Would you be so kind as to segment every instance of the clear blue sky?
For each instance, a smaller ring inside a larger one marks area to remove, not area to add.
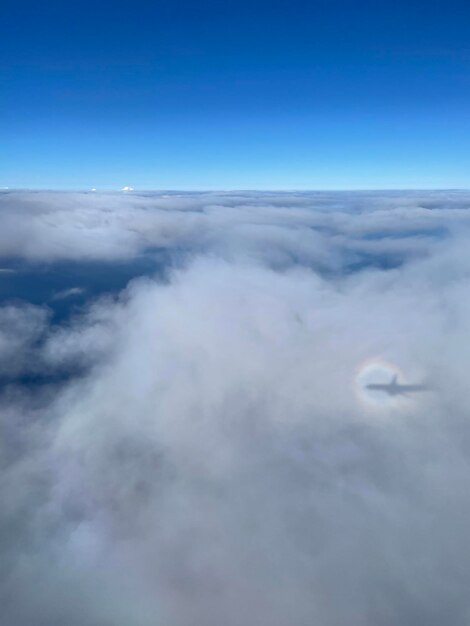
[[[132,185],[138,188],[332,188],[470,187],[470,2],[328,0],[305,2],[186,1],[80,2],[52,1],[45,3],[4,0],[2,4],[0,130],[0,187],[107,188]]]

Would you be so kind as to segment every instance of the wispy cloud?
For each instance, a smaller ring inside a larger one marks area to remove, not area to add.
[[[81,287],[72,287],[55,293],[52,299],[55,300],[63,300],[65,299],[83,295],[86,290]]]

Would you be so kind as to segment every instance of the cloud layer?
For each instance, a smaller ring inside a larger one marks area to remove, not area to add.
[[[0,281],[21,282],[21,276],[34,270],[56,277],[58,265],[68,263],[71,284],[52,285],[44,301],[8,297],[0,309],[1,438],[0,443],[0,622],[6,626],[215,626],[224,625],[320,626],[465,625],[469,623],[470,426],[468,410],[470,311],[469,195],[461,192],[412,193],[74,194],[11,192],[0,194],[0,255],[4,269]],[[394,364],[409,382],[426,380],[432,390],[395,403],[367,404],[358,389],[361,367],[375,359]],[[83,268],[96,273],[99,266],[136,268],[127,287],[89,291]],[[139,271],[141,258],[155,260],[154,271]],[[54,318],[54,302],[68,307],[66,316]]]

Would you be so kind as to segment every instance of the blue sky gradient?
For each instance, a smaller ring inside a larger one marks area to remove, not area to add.
[[[7,2],[3,10],[3,35],[0,43],[2,96],[0,104],[1,167],[0,186],[44,188],[118,188],[125,185],[151,189],[254,188],[355,189],[359,188],[468,187],[470,167],[470,5],[463,2],[371,2],[346,0],[323,2],[115,2],[111,3]]]

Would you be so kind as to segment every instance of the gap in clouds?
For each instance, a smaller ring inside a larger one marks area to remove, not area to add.
[[[0,302],[27,301],[33,304],[48,307],[52,314],[51,322],[55,324],[63,323],[72,313],[77,313],[90,298],[96,298],[105,293],[117,293],[126,287],[129,281],[140,276],[153,276],[165,281],[165,274],[171,263],[170,256],[163,251],[147,251],[138,257],[123,261],[71,261],[27,262],[9,259],[0,260],[0,266],[11,271],[0,274]]]

